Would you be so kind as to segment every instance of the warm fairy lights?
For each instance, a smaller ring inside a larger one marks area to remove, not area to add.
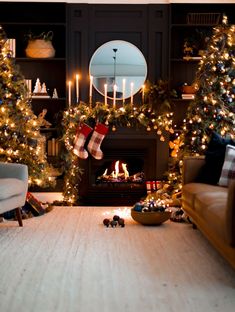
[[[0,75],[1,79],[0,96],[0,160],[10,162],[20,162],[28,165],[29,173],[29,184],[35,185],[46,186],[51,185],[48,178],[49,174],[49,166],[45,156],[38,143],[44,138],[40,133],[40,125],[38,124],[37,117],[33,114],[30,101],[27,96],[27,90],[25,85],[24,78],[19,71],[12,60],[12,55],[6,43],[6,36],[1,26],[0,27]]]
[[[234,100],[235,96],[235,37],[234,35],[235,25],[229,26],[227,18],[224,15],[222,25],[218,25],[214,30],[213,34],[203,57],[199,64],[199,68],[196,75],[195,83],[197,86],[197,90],[194,101],[192,101],[187,113],[187,117],[184,121],[180,138],[184,143],[181,148],[177,148],[177,157],[171,172],[169,179],[175,187],[181,184],[181,167],[180,162],[185,155],[203,155],[206,149],[211,136],[211,132],[215,131],[222,136],[229,135],[232,139],[235,135],[235,104]],[[176,149],[172,141],[172,147]]]

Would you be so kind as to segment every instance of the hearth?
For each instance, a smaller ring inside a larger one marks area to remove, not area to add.
[[[79,200],[82,205],[106,205],[115,206],[132,205],[147,194],[145,181],[160,179],[166,170],[168,155],[168,146],[167,142],[161,142],[155,133],[137,129],[130,129],[122,128],[114,132],[110,132],[103,141],[101,148],[104,154],[103,159],[97,160],[90,156],[87,160],[80,160],[79,166],[84,169],[84,174],[81,182],[79,186]]]

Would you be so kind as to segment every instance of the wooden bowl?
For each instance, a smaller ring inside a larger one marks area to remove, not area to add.
[[[170,218],[171,214],[171,211],[157,212],[154,211],[150,212],[140,212],[136,211],[133,209],[131,209],[131,215],[132,217],[135,221],[144,225],[159,225],[166,221]]]

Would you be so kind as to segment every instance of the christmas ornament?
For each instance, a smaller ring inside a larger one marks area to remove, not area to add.
[[[118,215],[114,215],[113,218],[114,221],[119,221],[120,217]]]
[[[118,223],[117,221],[112,220],[110,223],[111,227],[116,227]]]
[[[103,221],[104,226],[109,227],[110,221],[109,219],[105,218]]]
[[[86,159],[88,157],[88,153],[85,149],[84,146],[87,138],[90,133],[91,133],[92,129],[91,127],[86,124],[82,124],[82,125],[78,127],[74,143],[73,153],[82,159]]]
[[[133,209],[136,211],[141,212],[143,208],[143,204],[142,204],[138,202],[134,205]]]
[[[118,221],[119,226],[124,227],[125,227],[125,220],[123,218],[119,218]]]

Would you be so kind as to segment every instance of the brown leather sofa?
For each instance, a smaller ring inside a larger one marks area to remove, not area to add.
[[[183,176],[182,199],[182,208],[189,216],[194,224],[206,237],[212,244],[232,266],[235,269],[235,179],[230,183],[228,187],[224,187],[195,182],[200,170],[205,163],[204,156],[195,157],[197,156],[193,156],[191,157],[185,157],[183,164]]]

